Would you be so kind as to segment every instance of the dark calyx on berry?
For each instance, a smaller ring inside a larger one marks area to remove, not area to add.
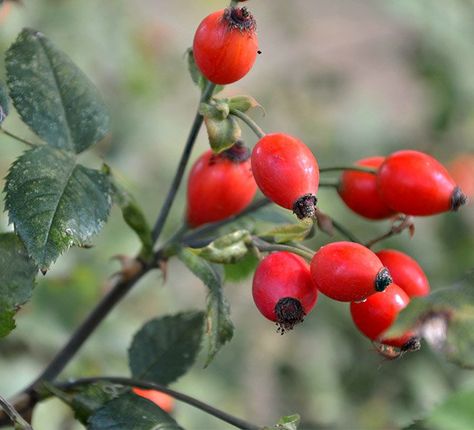
[[[385,290],[393,281],[389,271],[386,267],[383,267],[378,273],[375,279],[375,289],[377,292],[381,292]]]
[[[226,150],[221,153],[222,157],[226,158],[236,163],[240,163],[244,162],[250,158],[251,154],[249,149],[243,142],[239,140],[233,146]]]
[[[275,312],[277,319],[278,330],[277,331],[283,334],[287,331],[292,330],[296,324],[303,322],[305,315],[303,308],[299,300],[290,297],[286,297],[279,300],[275,307]]]
[[[299,219],[310,218],[314,218],[316,214],[316,210],[317,198],[312,194],[305,194],[296,201],[293,206],[293,212]]]
[[[421,345],[420,338],[416,337],[412,337],[400,348],[402,352],[413,352],[417,351],[421,349]]]
[[[453,191],[452,195],[451,196],[451,210],[456,211],[463,205],[467,202],[467,197],[463,192],[459,186],[456,186]]]
[[[245,6],[241,8],[229,8],[225,9],[223,17],[226,21],[228,23],[229,29],[236,29],[241,31],[245,31],[254,32],[256,29],[256,22],[252,15]]]

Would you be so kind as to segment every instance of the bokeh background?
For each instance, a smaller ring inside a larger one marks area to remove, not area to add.
[[[254,0],[247,3],[257,19],[261,53],[251,74],[225,90],[225,95],[252,94],[265,108],[266,116],[257,111],[252,114],[265,131],[284,131],[298,136],[312,148],[321,166],[348,163],[366,156],[385,155],[401,147],[425,150],[446,163],[474,150],[474,2],[470,0],[270,0]],[[347,305],[320,298],[318,305],[302,326],[284,336],[277,335],[275,326],[259,315],[251,299],[250,281],[228,284],[226,288],[236,329],[235,336],[208,369],[203,369],[203,357],[173,387],[257,424],[272,424],[282,415],[299,412],[305,429],[398,429],[427,414],[451,394],[474,391],[474,374],[448,363],[424,346],[420,352],[392,361],[384,360],[351,324]],[[196,108],[198,94],[189,77],[184,54],[202,17],[225,5],[225,1],[98,0],[24,0],[0,20],[0,48],[3,53],[25,25],[42,31],[73,58],[99,87],[110,109],[113,122],[113,137],[95,149],[135,195],[152,222],[162,203]],[[16,331],[0,342],[0,394],[12,395],[36,376],[104,292],[104,279],[119,268],[111,255],[136,253],[140,244],[125,226],[118,210],[114,208],[109,222],[89,250],[74,249],[59,259],[47,276],[39,281],[32,301],[18,314]],[[126,351],[134,332],[149,318],[205,305],[206,289],[177,262],[171,260],[166,284],[158,272],[151,273],[110,315],[67,368],[62,377],[73,376],[128,374]],[[406,233],[388,240],[378,247],[394,247],[414,256],[425,270],[434,289],[452,284],[474,265],[474,214],[472,205],[458,213],[416,220],[416,236],[411,240]],[[366,240],[388,229],[388,222],[368,222],[347,210],[332,189],[322,189],[319,196],[321,208]],[[36,430],[80,429],[67,408],[54,399],[36,408],[33,423]],[[187,429],[223,430],[232,428],[186,405],[178,403],[174,417]],[[0,175],[4,177],[11,162],[24,150],[18,143],[0,134]],[[165,236],[169,236],[181,223],[186,196],[183,187],[172,210]],[[33,139],[30,132],[12,115],[5,123],[5,128]],[[207,147],[206,136],[202,131],[192,158],[196,159]],[[320,232],[307,244],[315,249],[329,239]],[[245,140],[253,146],[256,139],[244,129]],[[5,213],[0,218],[2,231],[9,229]]]

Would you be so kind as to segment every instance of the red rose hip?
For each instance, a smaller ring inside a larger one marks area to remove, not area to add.
[[[282,133],[266,134],[258,142],[252,151],[251,164],[256,183],[265,196],[282,207],[292,210],[300,219],[315,216],[316,196],[319,185],[319,167],[316,159],[308,147],[301,141],[289,135]]]
[[[281,333],[291,329],[298,323],[303,322],[304,316],[309,313],[316,303],[318,292],[312,281],[308,263],[301,257],[289,252],[276,252],[269,255],[262,260],[255,271],[252,290],[253,298],[258,309],[267,319],[277,322]]]
[[[377,186],[382,199],[391,209],[410,215],[427,216],[457,209],[466,202],[466,197],[449,174],[445,167],[432,157],[424,153],[411,150],[402,150],[389,155],[379,169],[377,175]]]
[[[413,333],[408,332],[399,337],[393,338],[384,338],[383,333],[389,329],[396,319],[400,311],[408,305],[410,299],[406,293],[396,284],[392,284],[383,292],[377,293],[372,295],[362,302],[356,303],[351,303],[350,308],[353,321],[359,330],[366,336],[383,344],[401,348],[413,338]]]
[[[169,395],[157,390],[141,389],[136,387],[131,389],[135,394],[148,400],[152,402],[163,410],[168,413],[172,412],[174,408],[175,402],[174,398]]]
[[[250,204],[256,192],[257,187],[252,174],[248,148],[239,142],[231,148],[219,154],[214,154],[210,149],[200,156],[191,169],[188,180],[187,197],[187,221],[190,226],[195,227],[209,222],[213,222],[225,219],[240,212]]]
[[[394,211],[387,206],[380,198],[377,188],[375,174],[362,172],[353,170],[345,170],[340,179],[339,185],[337,190],[341,198],[348,207],[356,213],[366,218],[375,220],[389,217],[393,215]],[[355,165],[378,168],[386,158],[377,156],[363,159],[356,162]]]
[[[356,243],[344,242],[334,242],[321,247],[315,254],[311,262],[311,273],[313,281],[320,292],[335,300],[349,302],[362,300],[379,291],[383,291],[392,281],[389,271],[383,265],[379,258],[369,249],[362,245]]]
[[[196,64],[204,76],[210,81],[216,84],[228,84],[239,80],[249,72],[255,61],[258,49],[255,20],[246,8],[229,8],[217,11],[206,17],[200,24],[194,36],[193,53]]]
[[[376,252],[376,254],[384,265],[388,268],[395,284],[402,288],[409,297],[422,296],[427,296],[430,292],[430,286],[427,277],[418,263],[411,257],[399,251],[387,249]]]

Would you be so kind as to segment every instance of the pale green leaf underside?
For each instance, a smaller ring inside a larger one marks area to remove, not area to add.
[[[76,153],[80,153],[103,138],[109,131],[109,116],[96,88],[84,74],[71,60],[67,55],[53,45],[42,33],[29,29],[24,29],[6,53],[7,82],[14,105],[24,122],[49,145]]]
[[[129,364],[134,378],[164,384],[169,384],[184,374],[194,362],[200,348],[203,328],[203,313],[192,311],[154,319],[146,323],[135,335],[129,350]]]
[[[13,164],[7,177],[5,190],[6,194],[5,205],[9,215],[9,219],[22,239],[29,254],[44,271],[64,251],[73,245],[81,246],[100,230],[108,216],[111,204],[111,195],[110,184],[106,175],[99,171],[87,168],[77,163],[74,154],[61,151],[49,146],[41,146],[25,153]]]
[[[91,416],[87,428],[90,430],[183,430],[173,418],[153,403],[131,393],[122,395],[118,398],[111,401]]]
[[[220,276],[209,263],[186,248],[182,248],[179,253],[179,257],[183,262],[209,289],[207,301],[207,312],[206,316],[207,324],[208,348],[208,354],[206,362],[206,367],[211,362],[217,353],[224,344],[232,339],[234,330],[233,324],[230,318],[230,309],[227,301],[223,294],[222,281]]]
[[[20,239],[13,233],[0,234],[0,337],[6,336],[15,326],[13,317],[20,306],[30,299],[34,285],[34,279],[38,269],[29,257]]]

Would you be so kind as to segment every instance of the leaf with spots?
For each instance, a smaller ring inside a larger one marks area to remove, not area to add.
[[[0,234],[0,337],[6,336],[14,329],[15,325],[13,317],[20,307],[30,299],[34,285],[34,281],[38,268],[28,256],[24,246],[18,236],[13,233]]]
[[[146,323],[135,335],[129,350],[129,364],[134,378],[162,384],[169,384],[184,374],[193,363],[200,349],[203,329],[203,312],[190,311],[170,316],[170,315],[154,319]]]
[[[109,214],[111,203],[111,190],[110,183],[106,175],[99,171],[87,168],[77,163],[75,154],[56,149],[45,145],[25,152],[12,166],[6,179],[5,191],[6,195],[5,201],[10,221],[23,241],[29,254],[43,271],[47,270],[60,254],[73,245],[82,246],[88,243],[89,239],[101,229]]]
[[[7,74],[7,82],[10,92],[10,96],[16,109],[23,120],[31,129],[49,145],[76,153],[80,153],[103,138],[109,132],[109,118],[107,110],[95,86],[64,52],[60,50],[40,32],[30,29],[24,29],[7,52],[5,61]]]

